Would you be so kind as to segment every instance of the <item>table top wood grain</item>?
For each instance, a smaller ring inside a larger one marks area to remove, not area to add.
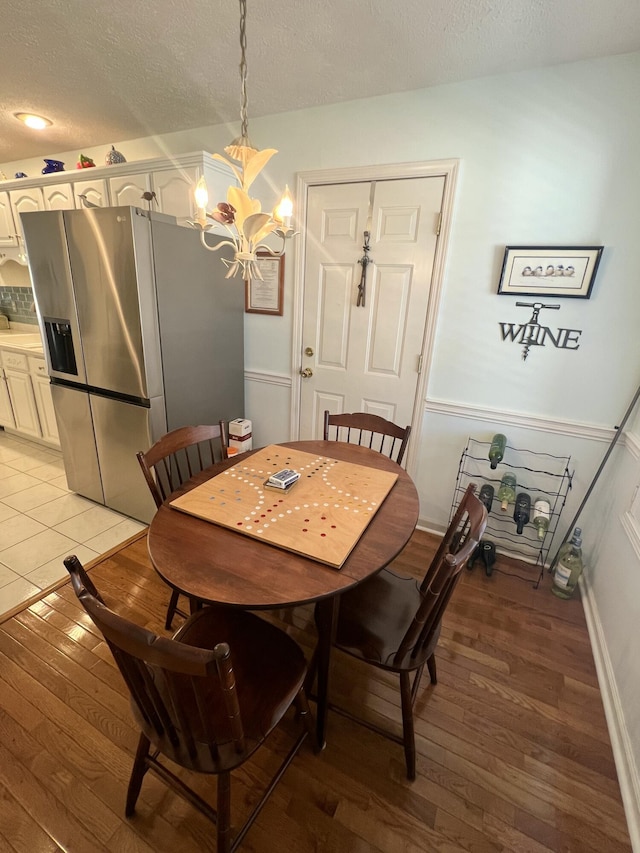
[[[168,500],[159,509],[151,523],[148,534],[149,553],[155,569],[170,586],[191,597],[249,609],[273,608],[315,601],[335,595],[359,583],[391,562],[407,543],[418,521],[419,502],[417,492],[409,475],[393,461],[373,450],[344,442],[304,441],[284,443],[280,446],[394,473],[398,478],[339,571],[318,561],[268,544],[172,508]],[[211,467],[190,479],[169,499],[185,493],[239,462],[236,457]]]

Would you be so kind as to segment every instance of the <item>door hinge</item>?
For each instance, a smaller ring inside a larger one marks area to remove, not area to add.
[[[438,213],[438,217],[436,229],[436,236],[440,236],[441,227],[442,223],[442,212]]]
[[[423,356],[421,353],[418,357],[417,372],[419,375],[422,371],[423,360]]]

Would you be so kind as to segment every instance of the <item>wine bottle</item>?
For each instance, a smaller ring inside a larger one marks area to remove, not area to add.
[[[480,501],[486,508],[488,513],[491,512],[494,495],[494,487],[490,484],[487,483],[482,486],[479,492],[478,497]]]
[[[518,534],[522,534],[525,525],[529,522],[530,516],[530,511],[531,503],[530,496],[524,492],[519,492],[515,500],[514,519],[515,520]]]
[[[506,436],[502,434],[495,434],[492,440],[489,450],[488,457],[490,461],[490,466],[493,470],[496,468],[499,462],[501,462],[504,457],[506,446]]]
[[[574,536],[570,544],[570,548],[557,563],[553,577],[552,592],[557,596],[563,599],[567,599],[572,596],[576,588],[578,581],[583,569],[583,564],[581,544],[582,541],[580,536]]]
[[[534,504],[533,517],[532,521],[537,530],[538,539],[544,539],[550,523],[550,504],[545,498],[538,498]]]
[[[571,549],[577,540],[581,541],[582,533],[582,529],[576,526],[570,540],[565,541],[560,547],[556,556],[554,566],[557,566],[559,562]]]
[[[512,473],[505,473],[502,478],[498,493],[498,499],[501,503],[501,510],[506,513],[509,503],[514,502],[516,493],[516,476]]]

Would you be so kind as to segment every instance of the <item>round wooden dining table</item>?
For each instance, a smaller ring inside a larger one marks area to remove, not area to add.
[[[325,745],[330,657],[341,593],[365,580],[389,564],[402,550],[413,533],[418,519],[419,501],[415,485],[405,470],[384,455],[367,448],[345,442],[316,440],[281,443],[283,447],[396,473],[398,478],[380,507],[339,569],[172,508],[171,501],[251,455],[253,451],[221,462],[194,476],[168,498],[154,516],[148,531],[148,549],[153,566],[168,585],[190,598],[250,610],[283,608],[311,602],[317,603],[318,644],[317,737],[320,747]]]

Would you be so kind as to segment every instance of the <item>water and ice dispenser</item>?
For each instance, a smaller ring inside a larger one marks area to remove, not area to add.
[[[78,376],[71,326],[68,320],[48,318],[43,318],[52,371]]]

